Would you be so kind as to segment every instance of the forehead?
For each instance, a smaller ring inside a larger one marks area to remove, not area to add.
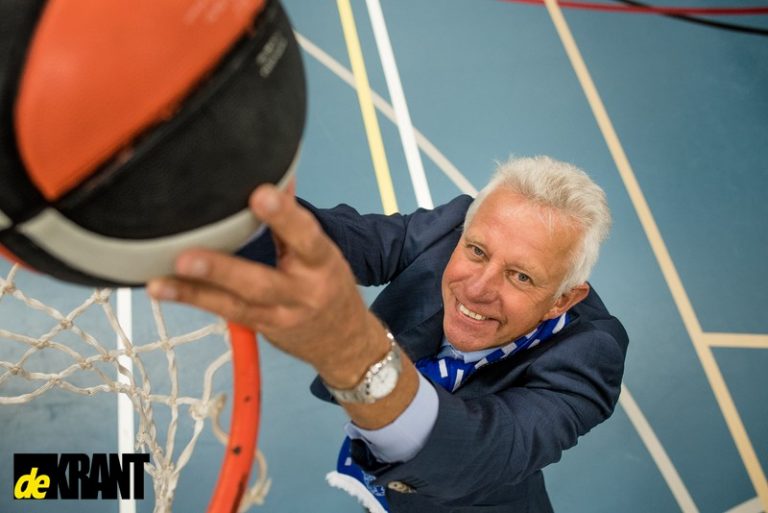
[[[487,245],[487,251],[493,251],[500,259],[509,260],[508,264],[518,265],[525,264],[548,274],[557,273],[560,267],[567,267],[570,256],[579,242],[581,231],[575,221],[558,210],[532,202],[520,194],[504,187],[500,187],[489,194],[480,206],[470,224],[465,231],[465,237]]]

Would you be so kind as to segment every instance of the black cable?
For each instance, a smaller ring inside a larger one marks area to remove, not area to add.
[[[681,20],[686,22],[708,26],[719,29],[763,36],[768,36],[768,29],[757,27],[742,25],[727,23],[685,15],[665,13],[660,13],[660,15]],[[633,0],[613,0],[622,3],[639,7],[650,7],[649,5]]]

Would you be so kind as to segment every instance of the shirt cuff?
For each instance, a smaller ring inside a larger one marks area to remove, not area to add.
[[[416,395],[411,403],[394,422],[380,429],[374,430],[362,429],[350,422],[346,424],[345,431],[350,438],[364,441],[376,459],[384,463],[391,463],[408,461],[416,455],[425,445],[437,418],[439,403],[437,394],[431,383],[419,373],[419,383]]]

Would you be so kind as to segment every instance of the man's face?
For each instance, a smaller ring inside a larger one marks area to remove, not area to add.
[[[567,296],[554,297],[567,272],[571,251],[579,241],[580,231],[566,218],[555,211],[531,203],[513,191],[500,187],[491,193],[482,204],[456,247],[444,272],[442,280],[442,297],[445,309],[443,324],[445,336],[458,350],[471,351],[501,346],[529,332],[545,319],[557,317],[572,304]]]

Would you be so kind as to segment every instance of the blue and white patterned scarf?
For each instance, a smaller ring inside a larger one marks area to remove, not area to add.
[[[570,322],[571,316],[566,312],[559,317],[540,323],[535,329],[512,342],[485,355],[478,360],[465,361],[465,355],[459,352],[446,342],[437,355],[420,359],[414,364],[420,373],[449,392],[453,393],[464,384],[473,373],[486,365],[500,361],[526,349],[532,348],[559,332]],[[346,437],[339,454],[336,471],[328,474],[326,478],[331,485],[346,491],[355,497],[372,513],[387,513],[388,509],[384,487],[374,484],[375,476],[367,473],[353,461],[350,453],[351,441]]]
[[[465,362],[461,354],[449,345],[444,345],[442,349],[437,356],[423,358],[415,363],[418,370],[426,377],[439,384],[446,390],[453,393],[478,369],[488,364],[497,362],[523,350],[534,347],[562,329],[568,323],[567,312],[557,318],[543,322],[529,333],[506,345],[486,355],[478,361]]]

